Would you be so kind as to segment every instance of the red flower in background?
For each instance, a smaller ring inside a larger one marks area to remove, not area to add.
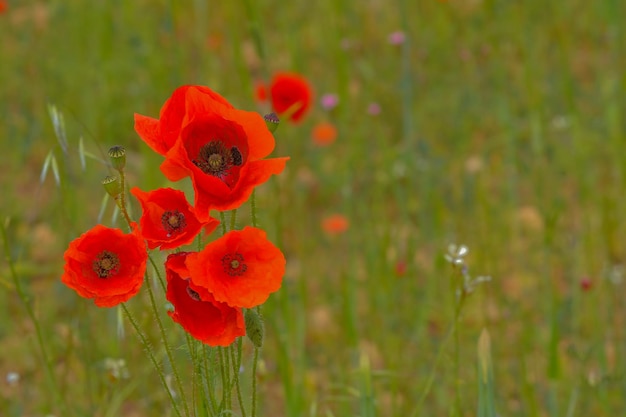
[[[322,220],[322,229],[329,235],[335,235],[343,233],[347,231],[349,227],[349,220],[344,216],[340,214],[334,214],[327,217]]]
[[[64,273],[61,279],[67,286],[73,289],[81,296],[85,298],[93,298],[96,305],[100,307],[112,307],[129,299],[137,293],[142,285],[148,256],[145,243],[135,230],[129,234],[125,234],[120,230],[98,225],[71,242],[64,255],[65,262]]]
[[[266,239],[266,234],[263,230],[251,227],[246,227],[240,231],[232,231],[211,243],[198,253],[188,257],[186,263],[190,273],[192,283],[199,288],[203,288],[214,296],[216,300],[238,307],[252,308],[265,302],[271,293],[276,291],[280,288],[285,270],[286,261],[281,251]]]
[[[185,265],[185,261],[191,253],[183,252],[169,255],[165,264],[167,281],[167,288],[166,297],[176,309],[168,313],[173,320],[181,325],[190,335],[206,344],[213,346],[229,346],[237,337],[245,335],[245,324],[241,309],[229,306],[224,303],[217,302],[212,296],[201,289],[197,290],[189,278],[189,271]]]
[[[150,249],[158,247],[162,250],[171,249],[191,243],[203,227],[206,234],[214,231],[219,224],[218,220],[211,217],[201,223],[197,218],[193,208],[189,205],[183,192],[169,188],[158,189],[150,192],[145,192],[136,187],[129,191],[140,201],[143,211],[139,232],[147,242]]]
[[[163,107],[160,121],[135,114],[135,129],[144,141],[156,151],[165,155],[166,159],[161,166],[161,170],[170,181],[177,181],[189,176],[194,186],[196,215],[202,220],[207,219],[209,210],[214,209],[223,211],[237,208],[246,201],[256,186],[262,184],[272,175],[282,172],[288,157],[263,159],[272,152],[276,143],[260,114],[235,109],[220,96],[206,87],[187,86],[177,89]]]
[[[7,8],[8,8],[7,3],[5,0],[0,0],[0,14],[6,12]]]
[[[270,95],[272,106],[281,118],[285,117],[289,120],[296,122],[300,121],[310,108],[313,98],[312,88],[306,79],[298,74],[297,73],[277,73],[273,78],[270,87]]]

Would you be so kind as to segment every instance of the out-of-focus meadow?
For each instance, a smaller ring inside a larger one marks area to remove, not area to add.
[[[110,171],[102,161],[110,145],[127,147],[129,183],[148,189],[168,184],[158,168],[162,158],[150,151],[133,130],[133,113],[155,116],[175,88],[186,83],[208,85],[239,108],[267,112],[255,98],[255,85],[278,71],[296,71],[308,79],[315,90],[315,105],[300,124],[280,123],[274,155],[292,157],[285,172],[257,190],[259,222],[289,261],[282,288],[262,307],[267,327],[259,378],[262,416],[473,416],[477,413],[483,363],[478,364],[478,339],[484,328],[490,335],[494,404],[500,416],[617,416],[626,410],[625,348],[626,174],[625,102],[626,92],[626,3],[622,1],[383,0],[257,1],[12,1],[0,16],[1,218],[7,225],[8,251],[40,323],[57,384],[78,416],[171,416],[166,395],[130,328],[120,335],[118,309],[98,309],[59,282],[67,243],[97,223],[104,194],[99,181]],[[32,323],[16,294],[7,261],[0,263],[0,416],[37,416],[57,412],[44,373]],[[476,287],[463,303],[455,331],[455,286],[464,275],[492,277]],[[328,121],[339,130],[335,141],[323,147],[312,140],[313,128]],[[68,147],[61,148],[50,117],[50,104],[63,115]],[[450,243],[468,245],[462,272],[445,258]],[[325,218],[340,214],[350,224],[345,232],[324,229]],[[51,150],[55,156],[61,186],[57,186],[51,167],[42,183],[39,176]],[[319,102],[325,94],[336,94],[339,105],[328,111]],[[107,203],[101,222],[112,226],[113,203]],[[110,364],[124,358],[126,365],[118,374]],[[130,301],[142,320],[140,298]],[[245,225],[249,206],[240,209],[240,222]]]

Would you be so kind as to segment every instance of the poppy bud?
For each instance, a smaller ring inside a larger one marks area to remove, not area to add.
[[[247,309],[245,313],[245,321],[246,333],[248,337],[251,341],[255,347],[259,348],[262,346],[264,334],[264,327],[262,319],[259,313],[258,313],[253,309]]]
[[[108,152],[108,155],[112,164],[113,168],[118,171],[122,171],[124,169],[126,161],[126,155],[125,148],[121,146],[117,145],[110,148]]]
[[[116,200],[122,191],[121,185],[117,177],[110,176],[106,176],[101,182],[105,189],[108,194]]]
[[[268,128],[271,133],[274,133],[278,127],[280,121],[276,113],[272,112],[273,113],[266,114],[264,117],[265,122]]]

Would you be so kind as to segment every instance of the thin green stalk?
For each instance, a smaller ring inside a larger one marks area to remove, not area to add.
[[[130,229],[132,221],[129,215],[126,207],[125,192],[125,174],[123,170],[119,170],[120,178],[120,183],[121,193],[116,197],[116,201],[120,210],[122,213]]]
[[[208,346],[203,344],[202,346],[204,354],[203,356],[204,360],[204,371],[203,375],[206,382],[209,399],[214,410],[218,409],[217,401],[215,397],[215,386],[212,379],[211,379],[209,374],[209,370],[211,366],[211,361],[209,357],[209,353],[210,349]]]
[[[5,256],[14,285],[19,298],[26,310],[27,314],[33,325],[35,330],[37,342],[40,350],[41,358],[44,364],[46,379],[55,398],[55,403],[59,404],[64,415],[75,415],[70,410],[66,400],[55,381],[53,369],[46,350],[43,335],[40,324],[36,317],[28,298],[22,287],[21,282],[16,272],[14,263],[11,256],[8,235],[6,226],[9,220],[8,218],[1,224],[2,237],[4,245]]]
[[[146,285],[154,315],[165,349],[169,361],[171,365],[175,381],[180,394],[181,401],[183,405],[186,417],[190,415],[185,395],[185,390],[182,384],[182,382],[173,358],[171,347],[167,339],[167,335],[161,319],[159,315],[159,311],[156,304],[153,291],[149,282]]]
[[[241,366],[242,352],[242,342],[243,338],[239,337],[237,341],[237,345],[231,344],[230,349],[232,359],[233,367],[233,384],[236,388],[237,398],[239,403],[241,416],[246,417],[246,413],[241,391],[241,387],[240,383],[239,372]]]
[[[226,220],[224,212],[220,212],[220,222],[222,229],[222,233],[224,236],[227,232]]]
[[[151,255],[148,258],[154,270],[159,282],[162,289],[165,294],[167,292],[166,288],[165,281],[164,281],[159,269]]]
[[[230,228],[229,230],[234,230],[236,225],[237,213],[237,209],[235,209],[231,211]]]
[[[227,397],[227,393],[229,385],[228,374],[229,370],[227,369],[222,346],[217,348],[218,351],[220,370],[222,386],[222,399],[220,408],[222,411],[226,407],[228,402]]]
[[[255,346],[254,351],[253,363],[252,370],[252,389],[251,412],[251,417],[256,417],[257,403],[257,378],[256,374],[257,370],[260,348]]]
[[[261,71],[264,78],[268,79],[269,75],[266,63],[266,57],[262,35],[261,27],[258,10],[254,7],[256,2],[252,0],[244,0],[247,16],[247,20],[250,26],[250,31],[253,42],[261,63]]]
[[[159,376],[160,381],[165,389],[176,414],[178,417],[182,417],[180,410],[172,394],[166,381],[165,376],[154,354],[151,346],[145,335],[141,331],[136,321],[124,303],[120,303],[121,307],[126,315],[139,338],[142,345],[145,351],[148,355],[153,365]]]
[[[411,417],[415,417],[418,416],[424,402],[432,387],[438,366],[446,346],[449,341],[455,333],[462,306],[465,300],[466,293],[462,292],[461,296],[457,303],[455,310],[455,316],[440,346],[434,361],[423,392],[418,401],[413,412],[411,413]]]
[[[258,222],[257,220],[256,199],[256,193],[254,189],[253,191],[250,198],[251,216],[251,222],[253,227],[257,227]]]

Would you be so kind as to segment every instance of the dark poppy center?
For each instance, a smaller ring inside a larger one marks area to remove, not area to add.
[[[166,232],[168,237],[170,237],[174,234],[182,232],[185,228],[187,226],[185,218],[185,215],[177,210],[173,211],[168,211],[164,212],[161,218],[162,225]]]
[[[224,255],[222,259],[222,265],[226,273],[231,276],[240,276],[244,274],[247,270],[247,266],[244,262],[244,256],[238,253]]]
[[[237,147],[228,148],[221,140],[214,140],[201,147],[198,153],[197,158],[192,161],[203,173],[217,177],[221,179],[228,175],[230,169],[234,166],[241,166],[243,162],[242,154]]]
[[[106,279],[118,273],[119,272],[120,264],[119,257],[115,253],[108,251],[104,251],[99,254],[93,262],[92,267],[94,271],[99,278]]]
[[[187,286],[186,290],[189,297],[196,301],[201,301],[201,297],[200,297],[199,293],[194,290],[189,286]]]

